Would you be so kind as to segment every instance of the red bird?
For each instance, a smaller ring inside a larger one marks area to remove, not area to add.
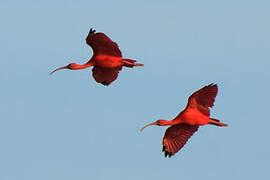
[[[96,31],[91,28],[89,33],[86,39],[86,43],[93,49],[93,55],[91,59],[87,63],[80,65],[81,64],[72,63],[66,66],[58,68],[51,72],[51,74],[59,70],[64,69],[76,70],[83,69],[94,66],[92,70],[92,75],[97,83],[100,83],[107,86],[111,83],[117,79],[119,71],[121,71],[123,66],[131,68],[135,66],[143,66],[143,64],[138,63],[137,64],[135,60],[122,58],[122,54],[117,44],[114,42],[107,36],[103,33],[95,33]]]
[[[210,111],[209,107],[213,107],[215,99],[218,91],[218,86],[215,84],[211,84],[206,86],[192,94],[188,99],[188,103],[184,111],[181,112],[177,117],[170,121],[165,120],[161,119],[147,125],[142,128],[141,131],[145,128],[152,125],[165,126],[172,125],[167,129],[163,138],[163,147],[162,151],[165,153],[165,157],[169,156],[170,157],[174,155],[181,149],[192,135],[198,130],[199,126],[203,125],[210,124],[218,126],[227,126],[227,125],[214,118],[210,118]]]

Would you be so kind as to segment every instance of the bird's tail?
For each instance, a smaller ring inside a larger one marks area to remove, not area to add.
[[[125,67],[127,67],[131,68],[135,66],[144,66],[144,64],[138,63],[136,63],[136,60],[128,59],[122,59],[122,63],[123,62]]]
[[[210,124],[212,124],[218,126],[227,126],[229,125],[221,122],[219,122],[221,121],[213,118],[210,118]]]

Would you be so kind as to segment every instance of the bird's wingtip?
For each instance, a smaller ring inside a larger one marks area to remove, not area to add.
[[[214,82],[212,83],[211,83],[207,86],[217,86],[218,84]]]
[[[89,34],[94,33],[97,31],[92,28],[90,28]]]

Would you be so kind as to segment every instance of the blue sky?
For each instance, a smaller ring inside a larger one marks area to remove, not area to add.
[[[0,98],[0,180],[55,180],[96,179],[100,180],[115,179],[154,179],[159,180],[170,179],[247,179],[266,179],[270,178],[269,167],[269,112],[270,46],[270,2],[261,0],[256,1],[246,0],[217,2],[212,0],[198,1],[109,1],[51,1],[7,1],[3,0],[0,4],[0,16],[1,24],[0,47],[1,51],[0,72],[1,91]],[[219,92],[211,115],[230,125],[225,128],[202,126],[181,151],[172,158],[165,159],[161,151],[161,141],[166,127],[149,127],[143,132],[139,132],[140,128],[147,123],[160,119],[172,119],[185,107],[189,94],[212,82],[219,83]],[[91,70],[71,71],[60,71],[51,76],[48,73],[57,67],[65,65],[71,62],[84,63],[92,56],[92,51],[84,42],[90,27],[105,33],[118,43],[125,57],[136,59],[145,64],[144,68],[125,69],[121,71],[118,79],[108,87],[95,83],[91,75]]]

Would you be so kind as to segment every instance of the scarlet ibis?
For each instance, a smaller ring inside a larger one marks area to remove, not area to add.
[[[206,86],[195,92],[189,97],[187,106],[177,117],[170,121],[162,119],[158,120],[143,127],[141,131],[145,128],[152,125],[165,126],[171,125],[166,131],[163,140],[163,146],[162,150],[166,156],[170,157],[174,155],[183,147],[191,136],[198,130],[199,126],[209,124],[219,126],[227,126],[227,125],[214,118],[210,118],[210,107],[213,107],[214,103],[218,90],[218,86],[212,83]]]
[[[92,75],[97,83],[100,83],[106,86],[110,85],[110,84],[117,79],[119,71],[121,71],[123,66],[131,68],[135,66],[143,66],[143,64],[137,63],[136,64],[136,60],[122,58],[122,54],[117,44],[114,42],[107,36],[103,33],[99,32],[98,33],[93,29],[91,28],[87,37],[86,38],[86,42],[93,50],[93,55],[91,59],[87,63],[80,65],[81,64],[72,63],[66,66],[58,68],[51,72],[51,74],[59,70],[64,69],[76,70],[83,69],[94,66],[92,70]]]

